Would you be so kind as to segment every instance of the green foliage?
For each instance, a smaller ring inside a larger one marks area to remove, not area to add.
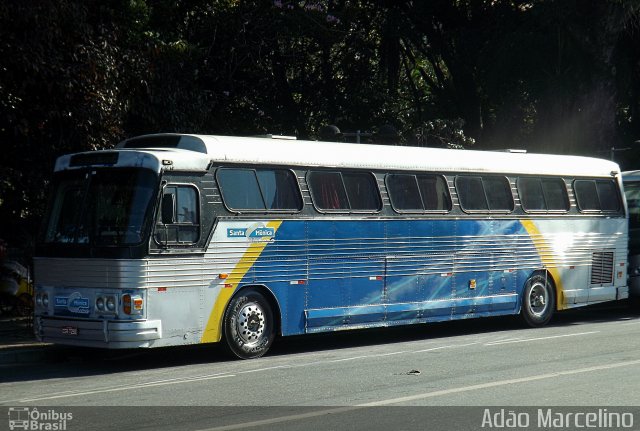
[[[375,132],[389,127],[397,131],[389,140],[416,145],[476,146],[482,149],[512,148],[605,156],[612,146],[627,147],[640,138],[640,7],[635,0],[491,0],[468,1],[262,0],[6,0],[0,3],[0,138],[4,152],[0,168],[0,210],[5,220],[0,235],[13,243],[32,240],[43,210],[46,186],[55,158],[64,153],[110,147],[126,135],[173,131],[241,135],[272,133],[316,139],[321,126],[334,123],[344,132],[360,131]]]

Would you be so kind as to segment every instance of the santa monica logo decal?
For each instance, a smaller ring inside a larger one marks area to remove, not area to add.
[[[227,228],[227,238],[245,238],[253,242],[264,242],[271,241],[275,234],[275,229],[271,227],[267,227],[262,223],[257,223],[246,228],[241,227],[235,228]]]

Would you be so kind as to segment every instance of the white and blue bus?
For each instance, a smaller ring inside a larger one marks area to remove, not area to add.
[[[619,167],[611,161],[583,157],[251,138],[173,134],[157,134],[127,139],[114,149],[61,156],[56,162],[51,199],[35,257],[35,331],[43,342],[111,348],[157,347],[222,341],[237,358],[254,358],[266,353],[275,337],[350,329],[413,324],[502,315],[518,315],[530,326],[546,325],[556,310],[627,298],[627,220]]]

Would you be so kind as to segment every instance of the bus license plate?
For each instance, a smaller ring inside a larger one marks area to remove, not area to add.
[[[78,327],[66,326],[61,328],[61,331],[63,335],[70,335],[74,336],[78,335]]]

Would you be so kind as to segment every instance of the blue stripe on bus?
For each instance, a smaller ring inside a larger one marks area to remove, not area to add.
[[[519,309],[520,291],[532,270],[540,268],[542,264],[534,244],[523,225],[517,220],[491,220],[479,221],[457,220],[356,221],[324,220],[289,221],[285,219],[277,231],[275,241],[269,243],[238,285],[263,284],[273,292],[281,308],[282,334],[287,335],[367,325],[371,326],[446,320],[457,318],[516,313]]]

